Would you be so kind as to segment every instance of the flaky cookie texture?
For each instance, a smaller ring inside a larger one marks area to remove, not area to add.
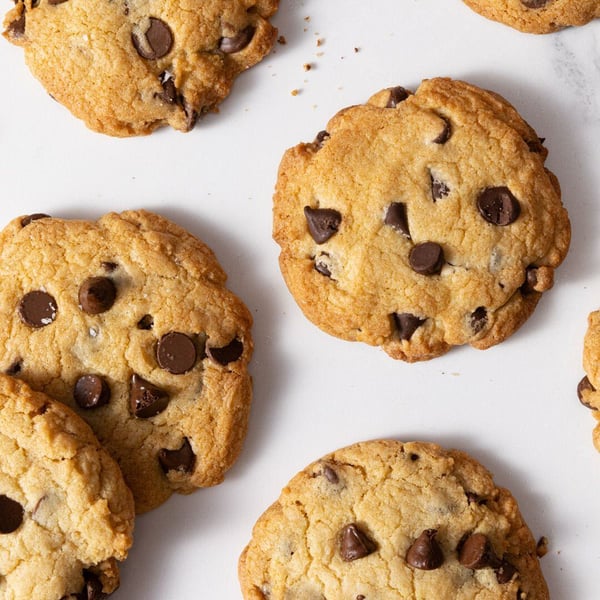
[[[0,547],[0,596],[5,600],[56,600],[60,598],[100,597],[100,592],[108,594],[118,587],[119,577],[117,562],[125,559],[131,545],[134,519],[134,503],[117,464],[101,446],[88,425],[69,409],[42,393],[32,391],[27,385],[2,373],[0,377]],[[90,589],[97,595],[87,596]]]
[[[600,311],[593,311],[588,317],[588,327],[584,338],[583,359],[583,366],[586,374],[579,383],[577,387],[577,394],[581,403],[586,407],[590,409],[595,419],[600,422]],[[593,431],[593,442],[597,450],[600,452],[600,423],[598,423]]]
[[[468,6],[485,17],[505,24],[523,32],[539,34],[550,33],[571,26],[581,26],[600,16],[600,2],[596,0],[463,0]]]
[[[419,598],[542,600],[549,596],[536,553],[536,544],[510,492],[495,485],[489,472],[465,453],[422,442],[403,443],[390,440],[377,440],[357,444],[334,452],[313,463],[294,477],[282,491],[281,496],[257,521],[250,542],[240,557],[239,574],[243,596],[247,600],[415,600]]]
[[[280,266],[289,289],[307,317],[326,332],[341,338],[381,346],[392,357],[409,361],[425,360],[442,354],[453,346],[468,343],[483,350],[507,338],[531,315],[542,293],[552,287],[554,271],[566,255],[570,240],[570,226],[556,177],[543,166],[547,152],[537,134],[501,96],[460,81],[439,78],[424,81],[413,95],[402,87],[386,89],[374,95],[366,104],[341,110],[312,143],[303,143],[286,151],[281,162],[274,197],[274,238],[281,247]]]
[[[244,304],[225,287],[226,276],[212,251],[205,244],[167,219],[145,210],[106,214],[96,222],[61,219],[35,215],[13,220],[0,235],[0,370],[12,374],[70,406],[87,421],[118,462],[135,498],[138,513],[158,506],[174,492],[183,493],[220,483],[239,453],[246,431],[251,399],[251,380],[247,367],[252,353],[251,316]]]
[[[93,130],[115,136],[141,135],[167,124],[181,131],[189,131],[203,113],[213,111],[229,93],[237,75],[260,61],[272,48],[276,34],[268,19],[277,11],[278,0],[53,0],[19,0],[4,20],[5,36],[9,41],[24,47],[26,63],[49,93]]]

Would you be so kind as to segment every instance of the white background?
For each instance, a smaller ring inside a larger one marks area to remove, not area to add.
[[[595,600],[600,597],[597,573],[600,568],[600,456],[592,446],[593,417],[577,400],[575,388],[583,373],[580,360],[588,312],[600,308],[599,243],[600,211],[600,22],[546,36],[523,34],[478,16],[457,0],[284,0],[274,21],[288,42],[239,78],[219,114],[206,117],[190,134],[165,129],[143,138],[115,139],[91,132],[48,96],[26,69],[21,50],[0,39],[0,182],[0,226],[19,215],[38,211],[65,218],[96,218],[108,211],[142,207],[162,213],[210,244],[229,276],[229,286],[247,303],[254,317],[255,354],[252,364],[255,394],[248,436],[242,455],[221,486],[174,498],[137,521],[134,547],[122,569],[122,584],[114,600],[240,599],[236,560],[250,536],[253,523],[297,471],[327,452],[357,441],[378,437],[433,441],[470,452],[493,472],[498,483],[512,489],[535,536],[547,535],[551,550],[541,562],[554,600]],[[379,349],[337,340],[323,333],[304,318],[286,288],[277,266],[278,249],[271,239],[271,200],[279,159],[286,148],[313,138],[339,108],[362,102],[379,89],[398,84],[415,90],[421,79],[440,75],[461,78],[504,95],[547,142],[549,168],[558,175],[574,230],[570,253],[556,274],[555,288],[544,295],[533,317],[509,340],[484,352],[464,346],[429,362],[412,365],[394,361]]]

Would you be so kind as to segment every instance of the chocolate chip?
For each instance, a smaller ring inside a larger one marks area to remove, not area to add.
[[[360,594],[356,596],[356,600],[366,600],[366,597],[364,595]]]
[[[22,369],[22,361],[21,359],[17,359],[7,368],[6,373],[8,375],[14,376],[18,374]]]
[[[159,450],[158,457],[159,462],[164,472],[173,471],[173,470],[185,473],[189,473],[192,472],[195,465],[196,457],[187,438],[184,438],[183,442],[180,448],[176,450],[169,450],[164,448]]]
[[[377,548],[375,542],[368,537],[355,523],[344,526],[340,533],[340,544],[339,549],[342,559],[347,562],[353,561],[365,557],[374,552]]]
[[[400,340],[410,340],[414,332],[424,323],[426,319],[422,319],[410,313],[392,313],[392,318]]]
[[[325,130],[323,130],[318,133],[313,142],[313,146],[317,149],[319,149],[323,147],[325,141],[329,139],[331,135]]]
[[[0,534],[6,534],[11,533],[18,529],[22,523],[23,520],[24,510],[21,504],[4,495],[0,495]]]
[[[536,291],[536,287],[538,283],[538,272],[537,268],[533,267],[527,267],[525,274],[525,280],[520,289],[522,294],[525,295],[530,294]]]
[[[138,321],[137,325],[138,329],[147,330],[151,330],[153,327],[154,323],[152,315],[146,314]]]
[[[26,227],[28,225],[33,221],[45,218],[50,218],[50,216],[46,214],[42,213],[33,213],[35,214],[28,215],[22,218],[21,221],[21,225],[22,227]],[[23,21],[24,19],[24,14],[23,16]]]
[[[234,338],[229,344],[223,347],[208,347],[207,350],[208,355],[216,362],[224,366],[239,359],[243,352],[243,343],[236,338]]]
[[[521,2],[525,7],[533,9],[536,9],[544,7],[548,2],[550,0],[521,0]]]
[[[339,478],[336,472],[331,466],[327,465],[323,465],[322,475],[331,483],[333,484],[337,484],[339,482]]]
[[[254,34],[255,30],[254,26],[248,26],[234,36],[221,38],[219,44],[219,48],[223,53],[228,54],[239,52],[249,44]]]
[[[130,399],[130,407],[131,411],[136,417],[143,418],[148,418],[156,415],[165,410],[169,402],[169,396],[165,391],[152,384],[135,373],[131,378]]]
[[[418,454],[414,453],[410,453],[409,458],[412,462],[418,461],[420,457]]]
[[[114,262],[108,261],[102,261],[101,266],[108,272],[113,272],[118,268],[118,264]]]
[[[9,36],[15,39],[18,39],[23,37],[25,33],[26,22],[26,18],[25,11],[23,11],[18,18],[8,24],[7,28],[7,32]]]
[[[197,356],[195,344],[191,338],[184,334],[179,332],[170,332],[162,336],[158,343],[156,351],[157,361],[160,367],[173,374],[182,374],[192,369],[195,365]]]
[[[488,567],[497,567],[500,563],[495,555],[487,536],[481,533],[475,533],[468,536],[460,545],[458,556],[460,564],[470,569],[480,569]]]
[[[443,182],[436,177],[430,172],[430,177],[431,193],[433,201],[436,202],[436,201],[444,198],[449,195],[450,191],[449,187]]]
[[[48,0],[48,4],[51,5],[58,5],[63,3],[67,1],[68,0]]]
[[[514,222],[520,216],[520,205],[518,201],[508,188],[504,186],[487,188],[479,194],[477,201],[477,206],[480,213],[485,220],[493,225],[505,226]]]
[[[411,250],[409,256],[409,262],[412,269],[419,274],[428,275],[438,274],[441,270],[444,263],[444,256],[442,247],[438,244],[434,242],[426,242],[415,245]]]
[[[161,94],[157,94],[161,100],[169,104],[176,104],[178,97],[177,90],[175,85],[174,80],[171,74],[166,72],[164,72],[159,75],[159,77],[163,91]]]
[[[317,244],[322,244],[329,240],[332,236],[336,234],[339,228],[342,218],[341,214],[334,209],[320,208],[315,209],[305,206],[304,211],[310,235]]]
[[[195,127],[198,117],[198,113],[192,105],[184,97],[181,101],[182,103],[186,119],[185,131],[191,131]]]
[[[102,592],[102,585],[98,577],[93,573],[85,569],[83,573],[85,583],[81,593],[77,595],[77,600],[102,600],[108,597],[108,595]]]
[[[329,261],[330,256],[328,253],[322,252],[315,259],[314,267],[318,272],[327,277],[331,278],[330,259]]]
[[[79,289],[79,303],[82,310],[89,314],[98,314],[108,311],[113,305],[116,298],[116,288],[114,283],[110,278],[97,276],[99,277],[89,277],[82,283]]]
[[[487,311],[485,307],[481,306],[471,313],[469,322],[471,327],[472,331],[476,334],[482,331],[486,325],[488,320]]]
[[[133,32],[131,36],[132,42],[137,52],[142,58],[154,60],[162,57],[168,54],[172,47],[173,43],[173,37],[170,27],[163,21],[154,17],[149,18],[150,25],[142,38],[137,32]]]
[[[422,532],[419,537],[415,540],[406,553],[406,562],[413,567],[422,570],[432,570],[436,569],[442,565],[444,561],[443,553],[439,545],[435,539],[437,533],[437,529],[427,529]]]
[[[475,503],[479,505],[483,505],[487,503],[487,500],[476,493],[474,492],[466,491],[465,494],[467,498],[468,504],[470,504]]]
[[[390,88],[390,93],[386,108],[394,108],[400,103],[407,99],[410,95],[410,92],[401,86],[397,86],[391,89]]]
[[[450,121],[445,117],[438,115],[442,121],[443,121],[444,125],[443,129],[438,136],[432,140],[433,143],[440,144],[445,144],[451,136],[452,131]]]
[[[584,376],[579,383],[577,387],[577,395],[581,403],[588,408],[593,409],[593,406],[585,401],[584,396],[584,392],[590,391],[592,392],[596,391],[594,387],[587,376]]]
[[[105,380],[101,377],[97,375],[83,375],[76,380],[73,393],[75,401],[80,408],[87,409],[96,408],[108,404],[110,397],[110,388]]]
[[[383,222],[409,239],[411,238],[408,224],[406,206],[404,203],[398,202],[394,202],[389,205]]]
[[[509,583],[517,572],[517,569],[513,565],[506,561],[502,560],[500,565],[495,569],[495,573],[498,583],[503,584]]]
[[[544,149],[543,144],[545,142],[545,138],[537,138],[533,140],[525,140],[525,141],[531,153],[542,153]]]
[[[55,300],[49,293],[39,290],[26,293],[21,300],[18,307],[18,312],[21,319],[26,325],[36,328],[40,328],[49,325],[55,320],[57,313],[57,305]]]

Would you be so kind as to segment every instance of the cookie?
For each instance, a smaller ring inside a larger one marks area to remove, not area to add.
[[[583,25],[600,16],[600,3],[596,0],[463,0],[470,8],[489,19],[503,23],[523,32],[539,34],[550,33],[569,26],[578,26]]]
[[[141,135],[167,124],[180,131],[189,131],[204,113],[213,111],[229,93],[237,75],[260,61],[272,48],[277,32],[268,20],[277,10],[279,0],[151,0],[144,2],[125,0],[17,0],[16,6],[6,15],[4,36],[12,43],[23,46],[28,67],[50,94],[93,130],[115,136]]]
[[[544,600],[549,596],[536,553],[536,544],[509,491],[495,485],[489,472],[464,452],[443,449],[435,444],[378,440],[354,445],[335,452],[313,463],[293,478],[283,490],[280,497],[257,521],[250,542],[240,557],[239,574],[243,596],[247,600],[387,600],[427,598],[495,600]]]
[[[588,327],[584,338],[583,365],[586,375],[582,378],[577,387],[577,395],[582,405],[591,410],[592,414],[597,421],[600,421],[600,311],[595,311],[590,314],[588,318]],[[600,423],[598,423],[593,432],[593,442],[597,450],[600,452]]]
[[[63,402],[85,419],[119,464],[135,498],[137,512],[147,511],[165,501],[173,492],[189,493],[197,488],[218,484],[239,453],[246,430],[251,398],[251,381],[247,368],[252,351],[251,316],[241,301],[225,287],[226,276],[211,250],[186,231],[161,216],[145,211],[106,214],[96,222],[60,219],[34,215],[13,220],[0,235],[0,371],[14,375]]]
[[[125,559],[132,542],[134,503],[117,464],[101,446],[88,425],[69,409],[40,392],[34,392],[25,383],[0,373],[0,533],[0,597],[6,600],[52,600],[78,598],[99,598],[114,591],[119,586],[119,572],[117,562]]]
[[[366,104],[341,110],[312,143],[303,143],[286,151],[281,162],[274,198],[273,237],[281,247],[280,266],[287,285],[307,318],[325,331],[341,338],[381,346],[392,357],[409,361],[426,360],[444,353],[453,346],[467,344],[483,350],[506,339],[531,315],[543,292],[552,287],[554,270],[565,257],[570,241],[570,226],[556,177],[544,167],[547,151],[538,135],[501,96],[463,82],[440,78],[424,81],[414,94],[399,86],[376,93]]]

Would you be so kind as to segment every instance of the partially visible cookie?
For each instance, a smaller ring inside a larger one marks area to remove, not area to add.
[[[14,375],[70,406],[85,419],[117,460],[133,492],[138,512],[149,510],[166,500],[174,492],[189,493],[197,488],[218,484],[240,452],[246,430],[251,398],[251,379],[247,369],[252,352],[251,316],[242,302],[225,287],[226,276],[212,251],[198,239],[161,216],[145,211],[132,211],[107,214],[96,222],[52,218],[39,214],[13,220],[0,235],[0,371]]]
[[[409,361],[425,360],[442,354],[452,346],[468,344],[483,350],[506,339],[531,315],[543,292],[552,287],[554,270],[565,257],[570,241],[570,226],[556,177],[544,167],[547,151],[538,135],[501,96],[463,82],[440,78],[424,81],[414,94],[401,87],[381,90],[364,105],[342,109],[312,143],[301,144],[288,150],[281,161],[274,199],[274,238],[281,247],[280,266],[289,289],[307,317],[325,331],[341,338],[381,346],[392,357]]]
[[[132,543],[134,516],[133,498],[116,463],[101,446],[88,425],[69,409],[42,393],[32,391],[27,385],[6,375],[0,375],[0,595],[3,600],[57,600],[61,598],[101,598],[115,590],[119,584],[118,561],[124,560]]]
[[[565,27],[583,25],[600,16],[600,3],[596,0],[463,0],[468,6],[485,17],[505,24],[524,32],[540,34],[553,32]]]
[[[583,366],[586,374],[579,383],[577,387],[577,394],[579,399],[582,404],[591,410],[592,414],[597,421],[600,421],[600,311],[595,311],[590,314],[588,318],[588,328],[586,332],[584,340],[583,359]],[[598,423],[594,429],[593,434],[593,441],[596,448],[600,453],[600,423]]]
[[[268,20],[277,10],[279,0],[150,0],[142,2],[121,0],[18,0],[4,20],[5,37],[13,43],[24,47],[26,61],[34,76],[39,79],[51,96],[64,105],[93,130],[115,136],[141,135],[167,124],[181,131],[189,131],[204,113],[216,110],[218,105],[229,93],[237,75],[260,61],[272,48],[277,33]]]
[[[489,472],[465,453],[426,443],[402,443],[394,441],[372,441],[354,445],[332,453],[313,463],[293,478],[283,490],[280,497],[260,518],[254,527],[251,541],[242,553],[239,563],[239,574],[244,600],[390,600],[443,599],[464,600],[545,600],[549,596],[536,553],[536,544],[509,491],[495,485]]]

